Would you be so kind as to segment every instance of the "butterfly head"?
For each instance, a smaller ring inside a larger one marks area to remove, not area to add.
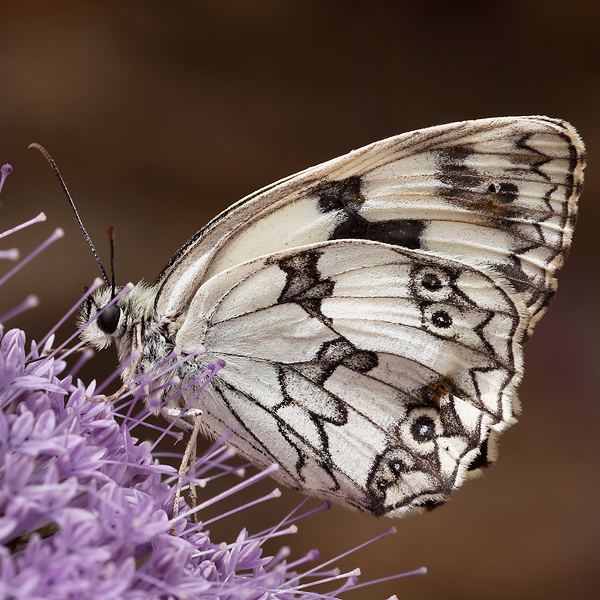
[[[98,349],[103,349],[115,342],[119,351],[123,352],[122,341],[126,338],[130,340],[132,330],[136,323],[152,320],[155,293],[154,289],[141,282],[134,286],[130,291],[111,303],[114,297],[112,289],[108,287],[100,289],[90,296],[82,306],[78,325],[83,328],[81,335],[82,340]],[[117,296],[120,290],[116,288]]]
[[[79,319],[79,325],[83,328],[81,337],[86,343],[99,349],[103,349],[111,345],[113,339],[122,337],[126,319],[122,305],[123,297],[110,305],[112,294],[110,288],[103,288],[88,297],[82,307]]]

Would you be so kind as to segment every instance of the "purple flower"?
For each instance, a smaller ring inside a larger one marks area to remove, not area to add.
[[[188,508],[181,500],[179,518],[171,518],[178,478],[176,470],[153,457],[151,443],[139,441],[132,433],[147,417],[148,409],[133,418],[129,401],[118,404],[94,402],[95,382],[85,385],[73,375],[90,354],[86,352],[68,374],[66,361],[51,349],[55,338],[50,334],[42,347],[33,343],[28,352],[24,332],[17,329],[6,331],[0,324],[0,598],[133,600],[166,599],[290,600],[300,598],[335,598],[338,592],[355,587],[358,571],[342,574],[313,569],[303,573],[296,572],[305,562],[319,558],[315,550],[303,559],[287,564],[288,550],[282,549],[275,557],[263,555],[264,539],[296,531],[290,516],[268,535],[250,535],[244,528],[232,544],[214,544],[201,524],[192,522]],[[195,463],[195,472],[205,478],[212,474],[234,474],[238,469],[226,463],[233,453],[219,442]],[[339,587],[334,593],[320,594],[312,591],[313,586],[329,580]],[[230,488],[231,494],[268,474],[269,469]],[[3,320],[35,304],[29,299],[5,315]],[[6,164],[1,170],[0,189],[11,170]],[[40,250],[59,236],[55,235],[40,246]],[[44,219],[38,216],[27,224]]]

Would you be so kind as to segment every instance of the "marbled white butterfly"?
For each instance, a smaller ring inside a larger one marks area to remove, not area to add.
[[[122,362],[135,350],[141,355],[125,369],[127,382],[158,365],[177,346],[185,355],[204,347],[204,352],[178,368],[182,388],[200,374],[208,364],[224,358],[226,365],[194,403],[202,412],[202,430],[213,438],[229,428],[231,445],[257,466],[281,465],[274,477],[285,485],[362,511],[394,517],[442,503],[466,480],[494,461],[497,435],[515,422],[519,411],[516,390],[523,373],[522,347],[556,291],[555,271],[562,265],[571,242],[585,165],[584,146],[575,129],[564,121],[536,116],[468,121],[419,130],[380,141],[267,186],[230,207],[204,227],[176,253],[151,287],[140,283],[118,301],[118,309],[104,313],[82,333],[87,342],[101,348],[114,341]],[[86,322],[111,300],[111,290],[98,290],[82,315]],[[167,403],[164,412],[171,419],[194,396],[195,385]],[[155,393],[166,399],[174,390],[167,388]]]

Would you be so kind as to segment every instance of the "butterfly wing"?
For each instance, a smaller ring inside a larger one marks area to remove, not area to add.
[[[207,225],[177,253],[156,281],[159,288],[155,305],[158,314],[168,319],[181,319],[200,285],[215,274],[244,261],[294,247],[336,239],[364,239],[437,253],[473,266],[485,264],[503,276],[526,303],[530,317],[530,331],[541,316],[556,288],[554,273],[560,267],[569,247],[576,217],[576,202],[582,189],[585,160],[584,145],[573,127],[563,121],[542,117],[509,117],[462,122],[420,130],[380,141],[277,182],[238,202]]]
[[[233,433],[230,443],[260,468],[277,461],[281,470],[274,476],[293,488],[378,515],[398,516],[416,507],[445,501],[470,472],[485,464],[490,453],[485,445],[491,432],[499,432],[513,422],[516,402],[515,388],[521,375],[521,347],[529,319],[525,304],[499,277],[485,267],[474,268],[423,252],[375,242],[341,240],[286,250],[237,265],[212,277],[197,291],[175,342],[185,352],[204,345],[203,363],[222,358],[228,363],[202,395],[203,424],[214,436],[229,428]]]

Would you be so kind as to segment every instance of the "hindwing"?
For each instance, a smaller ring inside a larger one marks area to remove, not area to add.
[[[289,486],[376,514],[395,516],[429,502],[442,503],[470,472],[494,457],[486,443],[491,432],[498,432],[513,422],[516,402],[515,388],[521,375],[521,346],[529,318],[523,301],[506,290],[506,282],[484,267],[477,269],[427,253],[374,242],[341,240],[283,251],[229,268],[208,280],[195,295],[175,342],[185,352],[204,345],[203,362],[224,358],[227,364],[202,396],[203,423],[214,436],[226,428],[232,430],[231,444],[261,468],[275,462],[281,466],[276,477]]]

